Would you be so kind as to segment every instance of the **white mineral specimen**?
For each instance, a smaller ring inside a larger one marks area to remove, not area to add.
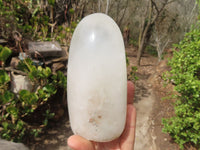
[[[115,22],[108,15],[97,13],[85,17],[77,26],[73,35],[69,53],[67,86],[68,96],[68,106],[71,126],[74,133],[93,141],[104,142],[113,140],[121,135],[121,134],[124,129],[126,117],[127,89],[126,64],[124,42],[119,28]]]

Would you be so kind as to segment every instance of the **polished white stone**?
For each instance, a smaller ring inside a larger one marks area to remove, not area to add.
[[[71,126],[74,133],[86,138],[86,139],[101,142],[110,141],[120,136],[124,129],[126,117],[127,90],[126,64],[124,42],[119,28],[112,18],[104,14],[97,13],[85,17],[77,26],[73,35],[70,47],[68,65],[67,89],[68,95],[68,106]]]

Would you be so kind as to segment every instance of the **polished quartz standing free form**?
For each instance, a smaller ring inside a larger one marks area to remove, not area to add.
[[[104,14],[96,13],[86,17],[79,23],[74,32],[71,43],[69,53],[67,82],[68,100],[68,107],[71,127],[74,133],[79,135],[89,140],[101,142],[105,142],[113,140],[120,136],[124,129],[126,118],[127,90],[126,64],[124,42],[119,28],[112,18]]]

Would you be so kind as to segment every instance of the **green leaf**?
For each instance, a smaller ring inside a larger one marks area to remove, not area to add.
[[[5,62],[8,57],[12,54],[12,52],[8,47],[4,47],[0,52],[0,60]]]
[[[20,119],[17,123],[16,128],[18,130],[22,130],[24,125],[24,122],[21,120]]]
[[[57,91],[53,85],[49,84],[44,87],[43,88],[43,89],[45,92],[50,94],[51,95],[55,94]]]
[[[6,130],[8,129],[8,124],[9,126],[8,122],[3,122],[2,125],[5,131]]]
[[[74,12],[75,12],[73,8],[72,8],[70,9],[69,10],[70,14],[74,14]]]
[[[4,70],[0,70],[0,85],[2,85],[10,81],[10,77],[9,76]]]
[[[38,100],[39,99],[36,93],[32,93],[27,90],[22,90],[19,92],[20,100],[25,104],[30,105],[34,105]]]
[[[39,10],[40,7],[39,6],[35,8],[32,14],[32,17],[34,17]]]
[[[43,74],[44,74],[47,79],[51,74],[52,73],[50,68],[49,67],[45,67],[47,68],[43,69]]]
[[[54,6],[55,4],[55,0],[48,0],[49,5],[50,5]]]
[[[14,94],[9,91],[5,91],[5,93],[1,95],[0,96],[0,100],[1,100],[3,104],[5,104],[9,102],[14,99]]]
[[[6,110],[13,118],[14,119],[16,120],[18,118],[18,114],[19,110],[14,106],[9,106],[9,108],[8,106]]]

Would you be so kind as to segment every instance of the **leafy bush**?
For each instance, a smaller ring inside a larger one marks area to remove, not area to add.
[[[78,18],[73,19],[75,20],[70,20],[69,24],[64,26],[63,24],[63,26],[58,23],[60,21],[58,18],[61,14],[55,14],[56,7],[58,2],[54,0],[48,0],[47,4],[40,0],[35,1],[31,0],[18,0],[20,1],[12,0],[8,0],[4,1],[0,0],[0,36],[1,36],[6,39],[9,40],[13,33],[16,30],[24,36],[22,37],[28,37],[37,40],[47,41],[56,40],[62,43],[63,44],[69,44],[69,39],[71,39],[72,34],[77,24]],[[74,11],[69,11],[68,14],[64,14],[67,15],[73,15]],[[72,8],[69,10],[73,10]]]
[[[9,140],[22,141],[26,135],[33,136],[37,136],[48,123],[48,120],[54,116],[54,113],[50,113],[50,107],[45,107],[42,109],[42,113],[39,120],[43,120],[42,123],[36,124],[32,124],[27,121],[27,117],[31,118],[32,114],[43,106],[48,103],[49,98],[56,93],[59,87],[66,89],[66,78],[61,71],[56,74],[52,74],[51,69],[47,67],[45,68],[34,66],[31,60],[29,59],[23,61],[19,64],[18,68],[27,73],[29,78],[34,86],[35,84],[37,88],[34,89],[34,91],[22,90],[16,95],[9,90],[10,78],[6,71],[0,69],[0,128],[0,134],[2,138]]]
[[[169,133],[180,146],[183,150],[185,143],[193,143],[196,147],[200,147],[200,29],[199,25],[196,29],[192,29],[191,32],[187,33],[184,38],[179,44],[175,45],[178,51],[174,51],[173,58],[169,62],[170,67],[171,65],[171,70],[172,71],[168,72],[169,77],[169,81],[173,81],[175,85],[175,89],[179,94],[175,96],[177,99],[174,105],[175,115],[174,117],[167,119],[163,119],[164,126],[163,131]]]

